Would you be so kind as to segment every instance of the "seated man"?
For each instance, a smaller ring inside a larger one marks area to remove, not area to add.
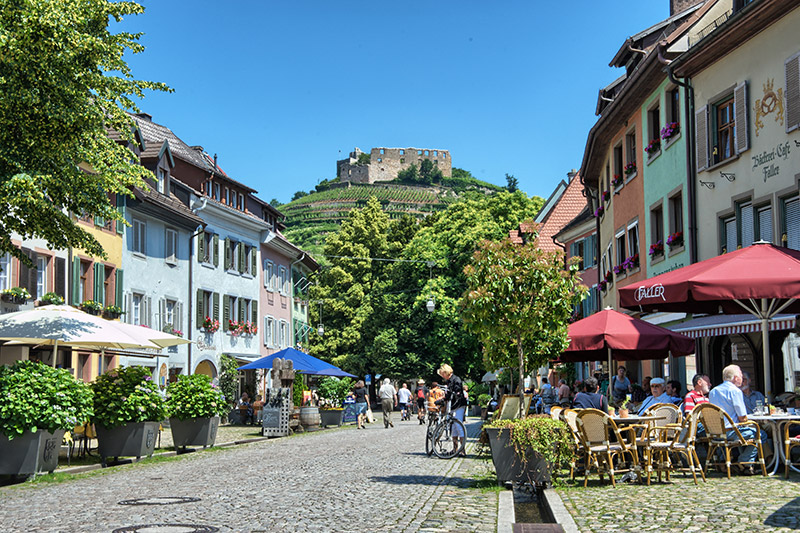
[[[697,374],[692,378],[693,389],[689,391],[684,400],[684,413],[690,413],[695,406],[709,401],[707,395],[710,389],[710,381],[707,381],[707,376]]]
[[[763,407],[767,403],[763,394],[757,391],[751,389],[750,385],[751,381],[749,373],[742,371],[742,385],[739,387],[743,394],[743,399],[747,413],[748,414],[754,414],[756,405],[759,401]]]
[[[742,392],[739,388],[742,384],[743,377],[741,369],[738,365],[729,365],[723,369],[723,383],[712,389],[709,394],[709,401],[726,412],[734,423],[747,421],[747,414]],[[740,448],[739,455],[739,462],[751,462],[757,460],[757,450],[755,446],[745,446]],[[752,439],[756,437],[755,428],[751,426],[741,426],[737,428],[745,439]],[[729,440],[736,438],[734,429],[726,419],[727,436]],[[742,472],[747,475],[751,475],[755,473],[751,465],[747,465]],[[760,435],[762,443],[766,440],[766,433],[762,430]]]
[[[650,380],[650,385],[651,395],[645,398],[645,399],[640,406],[638,412],[639,415],[643,415],[648,409],[657,404],[662,403],[673,403],[671,397],[665,393],[665,382],[663,378],[656,377]]]
[[[606,396],[601,394],[597,393],[598,387],[597,379],[593,377],[588,377],[584,382],[584,388],[583,392],[579,392],[575,397],[573,403],[573,408],[591,408],[598,409],[604,412],[608,412],[608,405]]]
[[[682,401],[682,387],[680,382],[676,380],[671,380],[666,383],[666,394],[671,398],[671,402],[678,406]]]

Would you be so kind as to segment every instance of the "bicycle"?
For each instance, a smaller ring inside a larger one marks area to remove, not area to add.
[[[466,429],[463,423],[453,416],[448,405],[445,415],[440,418],[437,413],[430,413],[437,418],[435,425],[430,419],[426,437],[426,453],[430,456],[433,452],[439,459],[449,459],[458,455],[464,452],[466,441]],[[461,436],[455,438],[453,434]]]

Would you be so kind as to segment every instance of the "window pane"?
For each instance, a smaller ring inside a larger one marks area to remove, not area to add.
[[[742,242],[741,240],[742,247],[750,246],[754,241],[754,219],[753,206],[749,204],[741,206],[740,211],[741,228]]]
[[[758,211],[758,232],[759,230],[758,239],[769,242],[773,242],[773,233],[772,216],[771,207],[763,208]]]
[[[724,244],[727,252],[733,251],[737,249],[737,245],[736,224],[735,218],[729,218],[724,222],[725,236],[725,242]]]
[[[785,202],[785,231],[787,238],[787,247],[796,250],[800,250],[800,200],[796,197]]]

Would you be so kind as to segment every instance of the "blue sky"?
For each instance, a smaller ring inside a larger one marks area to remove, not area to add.
[[[579,168],[588,132],[595,120],[597,90],[623,73],[607,65],[626,38],[669,16],[669,0],[559,1],[484,1],[460,0],[431,2],[329,1],[236,1],[232,2],[145,0],[146,13],[112,25],[112,31],[142,31],[145,53],[127,57],[135,78],[162,81],[176,90],[170,94],[148,93],[140,107],[191,145],[202,145],[229,175],[257,189],[261,198],[288,201],[296,190],[310,190],[323,178],[335,178],[335,162],[357,147],[365,151],[376,146],[450,149],[454,166],[469,170],[478,178],[505,186],[505,172],[515,176],[526,193],[547,197],[571,168]]]

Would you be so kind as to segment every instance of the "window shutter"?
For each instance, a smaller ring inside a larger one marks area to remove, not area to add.
[[[230,297],[227,295],[223,295],[223,317],[222,321],[223,325],[223,330],[227,332],[228,324],[230,317]]]
[[[124,220],[125,216],[125,211],[126,199],[124,195],[118,194],[116,196],[117,209],[119,212],[122,219]],[[118,220],[115,223],[116,228],[116,232],[120,235],[124,233],[124,225],[122,221]]]
[[[206,311],[203,306],[204,304],[204,291],[199,288],[196,292],[196,326],[198,329],[201,328],[205,318],[205,313]]]
[[[696,128],[695,139],[697,170],[700,171],[708,167],[709,159],[709,153],[708,146],[709,142],[708,129],[708,106],[704,106],[695,113]]]
[[[198,254],[198,262],[205,262],[205,234],[204,232],[197,235],[198,242],[197,246]]]
[[[743,81],[734,90],[735,131],[735,141],[737,154],[745,151],[749,149],[749,122],[748,124],[747,82]]]
[[[122,307],[123,293],[123,281],[124,279],[123,274],[123,270],[117,267],[115,274],[115,301],[114,305]]]
[[[73,260],[72,278],[71,291],[71,300],[73,305],[78,305],[80,302],[80,294],[79,296],[80,288],[81,262],[79,258],[75,257]]]
[[[253,277],[257,275],[257,252],[255,247],[251,247],[250,250],[251,259],[250,262],[250,269],[251,269],[250,273]]]
[[[93,293],[92,298],[93,300],[102,304],[103,303],[102,299],[100,285],[101,281],[101,277],[98,266],[99,267],[103,266],[99,263],[93,263]]]
[[[753,205],[749,204],[741,207],[740,212],[740,216],[741,234],[742,238],[740,246],[745,247],[749,246],[755,241]]]
[[[215,267],[219,266],[219,235],[214,233],[213,238],[213,245],[211,253],[213,254],[213,263]]]
[[[157,323],[159,331],[163,331],[166,325],[166,300],[163,298],[159,298],[159,313]],[[177,326],[174,324],[171,325],[175,328]]]
[[[238,298],[237,301],[238,303],[237,322],[242,322],[246,320],[245,313],[245,305],[246,303],[244,298]]]
[[[269,320],[267,316],[264,317],[264,322],[262,330],[263,333],[264,345],[267,346],[269,345],[269,324],[268,320]]]
[[[796,197],[785,202],[785,231],[787,239],[786,244],[787,247],[795,250],[800,250],[800,200]]]
[[[38,255],[33,251],[28,249],[27,254],[33,263],[33,267],[28,269],[28,276],[26,281],[25,279],[26,288],[34,299],[38,297],[37,290],[37,275],[38,271],[37,262]],[[20,279],[20,283],[22,284],[24,280]]]
[[[215,320],[219,320],[220,312],[219,313],[220,309],[219,293],[213,293],[213,319]]]
[[[226,270],[231,268],[232,259],[231,250],[231,243],[230,239],[226,238],[225,241],[225,248],[224,267]]]
[[[786,107],[785,122],[786,132],[788,133],[796,129],[800,128],[800,53],[798,53],[788,59],[785,63],[785,76],[786,80],[785,91]]]
[[[267,288],[269,284],[268,281],[268,261],[264,259],[263,264],[263,283],[265,288]]]
[[[258,320],[258,302],[255,300],[253,300],[251,306],[251,321],[253,324],[257,324]]]
[[[175,319],[176,324],[175,325],[176,329],[183,331],[183,309],[182,302],[176,302],[175,307]]]
[[[238,269],[239,273],[243,273],[247,271],[246,262],[246,246],[242,243],[238,243],[237,245],[238,257],[239,255]]]
[[[55,257],[55,290],[54,292],[66,300],[66,259],[59,257]]]
[[[144,314],[144,318],[143,323],[149,327],[153,328],[152,311],[152,301],[151,297],[144,297],[143,300]]]
[[[759,231],[758,240],[763,240],[769,242],[774,242],[772,219],[772,208],[763,208],[758,211],[758,225]]]
[[[123,316],[126,323],[131,324],[132,322],[132,293],[127,293],[124,297],[124,301],[123,308],[124,314]]]
[[[736,220],[732,218],[725,221],[725,227],[726,249],[727,252],[731,252],[737,249]]]

